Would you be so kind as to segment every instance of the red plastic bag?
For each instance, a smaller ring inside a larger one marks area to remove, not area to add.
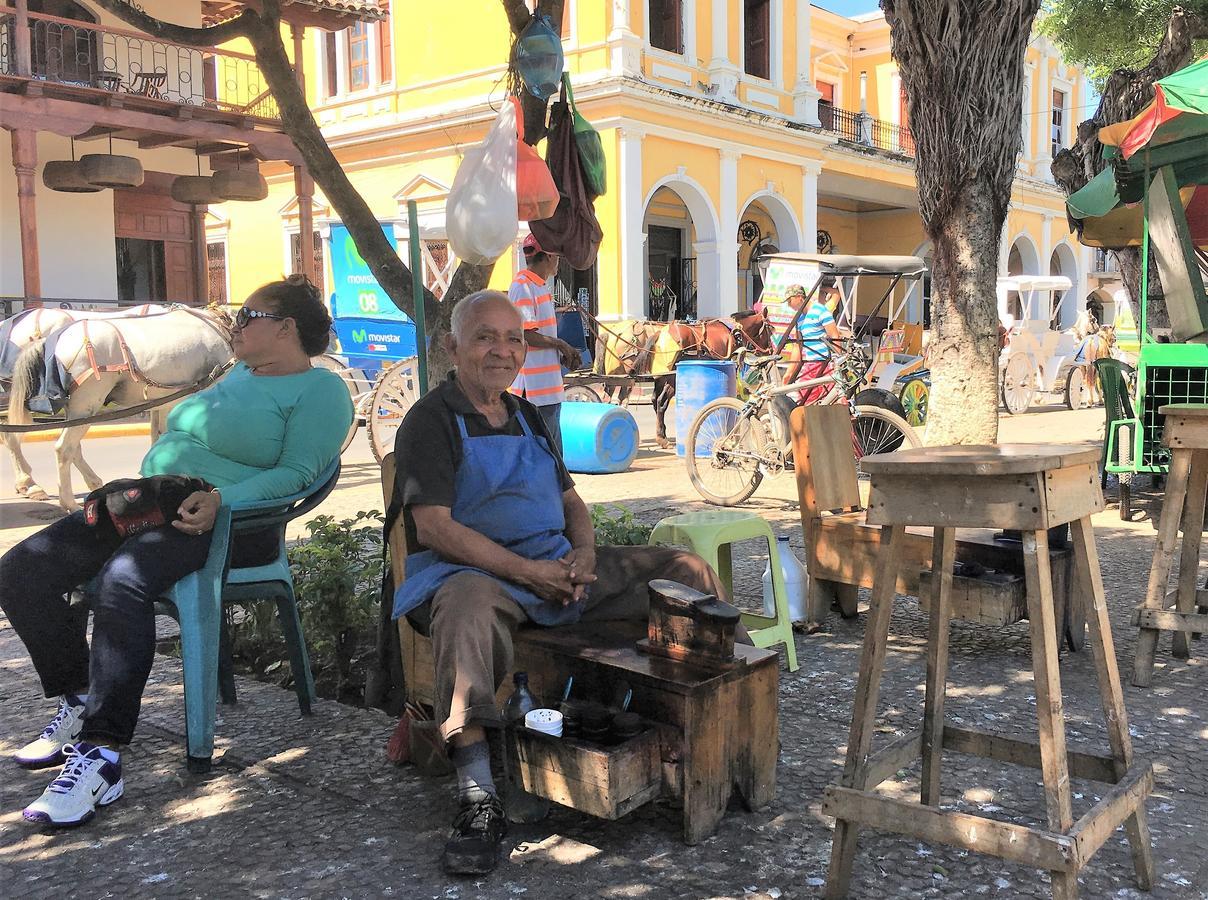
[[[517,162],[516,185],[518,219],[522,221],[542,220],[554,214],[559,201],[559,194],[548,165],[540,157],[534,148],[524,142],[524,121],[519,99],[511,96],[510,101],[514,104],[517,127]]]

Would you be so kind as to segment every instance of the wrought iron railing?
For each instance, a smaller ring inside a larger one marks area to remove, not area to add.
[[[148,97],[185,105],[202,106],[238,112],[264,119],[279,120],[280,113],[254,57],[232,51],[184,46],[160,41],[139,32],[30,12],[31,78]],[[17,75],[15,12],[9,7],[0,7],[0,74]]]
[[[871,117],[865,113],[847,110],[826,104],[819,107],[819,116],[823,129],[837,134],[844,140],[861,145],[904,155],[913,156],[915,152],[914,140],[909,128]]]

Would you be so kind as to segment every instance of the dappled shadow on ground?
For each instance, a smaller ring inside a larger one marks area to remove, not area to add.
[[[126,757],[127,796],[85,830],[62,835],[27,830],[15,814],[48,780],[0,762],[0,870],[28,896],[59,895],[65,866],[94,894],[242,896],[553,897],[803,897],[820,895],[830,849],[830,822],[818,812],[822,793],[842,769],[866,616],[845,621],[832,611],[819,634],[795,637],[801,669],[791,675],[781,668],[778,796],[768,808],[748,814],[735,801],[715,836],[692,848],[680,842],[680,811],[665,802],[652,803],[613,823],[556,807],[546,822],[512,829],[507,856],[493,876],[471,881],[446,878],[436,862],[453,811],[451,779],[423,779],[410,767],[390,767],[382,751],[395,723],[380,713],[320,702],[312,719],[301,718],[292,692],[241,680],[239,705],[219,708],[218,747],[223,756],[210,777],[189,776],[183,766],[183,702],[178,661],[158,658],[137,739]],[[1124,688],[1137,755],[1155,762],[1157,785],[1149,807],[1159,879],[1152,897],[1202,897],[1208,876],[1208,715],[1199,699],[1208,694],[1208,644],[1197,644],[1198,660],[1173,661],[1165,640],[1152,689]],[[894,893],[994,897],[1049,896],[1046,873],[868,830],[861,838],[852,896],[879,897]],[[952,627],[947,716],[956,724],[1026,734],[1033,731],[1035,709],[1027,622],[1000,629],[956,621]],[[1096,532],[1120,667],[1128,678],[1136,639],[1128,618],[1143,592],[1154,538],[1150,523],[1119,523],[1114,508],[1098,516]],[[944,804],[1014,822],[1045,823],[1038,772],[947,754],[944,761]],[[921,724],[926,619],[913,598],[898,598],[893,613],[874,748]],[[0,618],[0,753],[9,754],[44,724],[49,710],[19,643]],[[1070,745],[1107,750],[1091,654],[1064,652],[1061,661]],[[1134,897],[1128,852],[1119,832],[1101,850],[1081,878],[1084,897]],[[672,483],[622,502],[650,525],[666,514],[703,508]],[[761,514],[804,556],[796,505],[761,491],[746,508]],[[755,606],[766,555],[753,548],[735,563],[741,604]],[[883,788],[891,796],[917,797],[919,772],[916,764]],[[623,492],[587,475],[580,482],[589,501]],[[1074,782],[1076,815],[1099,798],[1094,784]],[[350,468],[352,477],[371,480],[377,467]]]

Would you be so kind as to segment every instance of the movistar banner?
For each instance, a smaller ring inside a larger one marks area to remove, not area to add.
[[[385,291],[381,288],[358,251],[346,227],[342,225],[332,225],[330,231],[333,286],[331,298],[332,314],[335,319],[353,316],[362,316],[393,319],[410,322],[410,318],[395,306]],[[383,225],[383,233],[394,247],[393,225]]]

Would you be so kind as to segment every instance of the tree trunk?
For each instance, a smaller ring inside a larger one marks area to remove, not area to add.
[[[934,248],[933,311],[930,357],[932,388],[925,439],[928,444],[988,444],[997,441],[998,377],[998,326],[995,291],[999,240],[1006,217],[1020,145],[1024,55],[1040,0],[989,0],[956,4],[942,0],[880,0],[891,30],[892,51],[907,95],[908,116],[916,147],[915,171],[921,220]]]
[[[926,445],[993,443],[997,440],[999,394],[998,385],[998,323],[995,288],[1000,227],[995,225],[988,186],[975,183],[966,187],[947,221],[932,235],[934,260],[931,330],[929,352],[931,379],[930,411],[947,411],[951,414],[929,415],[925,435]]]

